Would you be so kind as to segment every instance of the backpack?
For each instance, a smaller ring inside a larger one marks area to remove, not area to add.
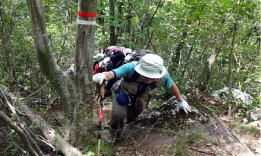
[[[147,54],[153,54],[155,53],[151,51],[146,49],[139,49],[141,50],[134,51],[128,54],[125,58],[125,63],[127,63],[135,61],[139,61],[141,57],[145,56]]]
[[[124,59],[124,62],[120,65],[135,61],[139,61],[141,57],[145,56],[147,54],[155,54],[152,51],[144,49],[139,49],[141,50],[134,51],[127,53]],[[107,86],[106,85],[106,90],[110,90],[111,89],[113,85],[118,79],[114,78],[116,79],[109,80]],[[134,81],[138,78],[139,74],[135,71],[131,78],[129,79],[125,79],[128,81]],[[113,67],[111,70],[114,69]]]

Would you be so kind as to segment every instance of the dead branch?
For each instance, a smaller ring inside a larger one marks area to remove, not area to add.
[[[14,140],[12,143],[12,144],[21,151],[22,151],[23,154],[30,156],[28,152],[21,147],[16,143],[15,142]]]
[[[80,156],[82,155],[81,152],[70,144],[64,139],[48,124],[39,116],[32,113],[30,109],[25,105],[21,103],[20,102],[19,107],[27,116],[32,122],[35,125],[40,128],[44,136],[59,150],[64,154],[67,156]]]
[[[11,115],[14,119],[14,121],[13,121],[17,126],[20,130],[20,132],[19,133],[24,136],[25,136],[27,142],[29,142],[28,146],[29,150],[34,149],[36,149],[31,152],[36,151],[35,153],[38,153],[40,155],[44,155],[39,147],[36,142],[31,135],[29,129],[26,125],[20,118],[17,113],[17,109],[15,108],[14,103],[16,103],[17,98],[10,102],[9,99],[11,99],[11,96],[13,97],[14,96],[10,93],[7,94],[11,95],[9,97],[6,96],[4,91],[2,90],[0,90],[1,96],[3,102],[8,108],[12,113]],[[6,117],[8,117],[7,115]]]
[[[3,121],[18,133],[26,142],[26,144],[31,154],[35,156],[38,156],[37,152],[34,149],[32,144],[29,140],[27,135],[24,132],[17,124],[18,123],[16,123],[9,118],[5,113],[0,110],[0,117],[2,120]]]
[[[17,99],[15,103],[9,102],[9,98],[12,102],[13,98],[7,95],[11,94],[9,93],[1,88],[0,89],[0,96],[2,100],[2,102],[7,103],[9,104],[4,104],[8,106],[10,110],[11,108],[12,117],[13,115],[16,120],[16,121],[11,119],[2,111],[0,111],[0,118],[13,129],[19,133],[21,137],[23,137],[25,140],[31,154],[32,155],[43,155],[40,149],[37,145],[35,140],[33,138],[32,131],[28,131],[29,128],[24,124],[16,113],[16,107],[25,114],[27,118],[29,118],[31,122],[41,130],[44,136],[57,150],[61,151],[64,155],[69,156],[81,156],[82,154],[81,152],[70,144],[63,138],[47,123],[40,116],[36,115],[23,103],[16,98]],[[14,104],[15,106],[11,105]]]

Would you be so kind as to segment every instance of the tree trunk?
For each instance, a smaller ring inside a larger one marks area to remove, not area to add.
[[[212,53],[209,58],[205,61],[204,68],[204,70],[203,70],[201,75],[203,75],[203,78],[201,82],[200,89],[201,91],[205,91],[208,90],[208,85],[210,81],[212,72],[212,67],[214,64],[216,59],[220,53],[221,51],[222,45],[223,47],[224,43],[226,43],[227,40],[225,35],[224,34],[222,38],[221,36],[221,41],[216,41],[216,43],[221,42],[221,43],[215,45],[215,46],[212,51]]]
[[[187,32],[182,32],[182,35],[181,40],[176,49],[175,50],[175,57],[173,59],[174,63],[176,63],[179,67],[181,56],[181,50],[182,50],[185,43],[185,39],[187,35]],[[178,68],[175,68],[175,72],[177,69]]]
[[[200,19],[199,18],[196,32],[195,38],[194,36],[194,41],[193,41],[189,51],[189,53],[187,57],[186,62],[183,69],[182,76],[183,78],[184,76],[186,71],[191,57],[192,55],[193,49],[198,36],[200,23]]]
[[[126,31],[130,37],[131,35],[131,20],[132,16],[131,11],[131,5],[132,5],[130,1],[131,0],[127,0],[128,5],[127,3],[128,7],[127,8],[127,12],[126,21],[127,19]],[[129,41],[131,41],[131,38],[129,38]]]
[[[116,29],[115,24],[115,0],[109,0],[109,8],[110,24],[110,45],[116,45],[117,43]]]
[[[74,113],[74,118],[73,123],[74,125],[73,144],[79,147],[85,147],[91,137],[91,133],[90,129],[93,123],[93,109],[94,99],[93,95],[94,87],[92,81],[92,72],[94,48],[94,41],[95,27],[96,17],[82,17],[78,16],[78,20],[88,22],[93,24],[77,24],[76,50],[75,56],[76,70],[76,74],[75,79],[76,83],[77,93],[79,101],[78,105],[75,106]],[[96,0],[80,0],[79,3],[78,11],[86,13],[96,13]]]
[[[124,3],[120,1],[116,3],[117,5],[118,10],[117,15],[123,15],[124,13],[123,14],[123,9]],[[122,26],[117,26],[116,28],[117,32],[116,30],[117,38],[122,37],[122,33],[124,32],[124,27]],[[123,22],[122,21],[124,20],[123,17],[119,17],[117,21],[118,21],[118,25],[122,25]]]
[[[231,50],[229,56],[229,65],[228,82],[229,91],[228,95],[228,99],[227,103],[228,107],[228,117],[231,117],[232,113],[232,94],[233,78],[233,57],[235,45],[235,41],[237,29],[237,22],[235,22],[233,26],[233,34],[231,46]]]
[[[102,35],[106,36],[106,28],[104,27],[105,21],[104,16],[106,15],[105,10],[104,8],[100,8],[100,10],[97,10],[99,16],[97,18],[97,22],[100,26],[101,24],[101,27]]]

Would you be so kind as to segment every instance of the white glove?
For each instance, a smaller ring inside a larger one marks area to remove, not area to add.
[[[177,102],[179,103],[177,103],[175,111],[180,111],[178,110],[183,109],[186,114],[189,112],[191,112],[191,109],[187,102],[183,99],[179,101]]]
[[[93,81],[100,84],[101,85],[106,78],[104,73],[98,73],[94,75],[93,76]]]
[[[110,60],[110,57],[108,57],[104,58],[99,64],[99,67],[102,68],[107,68],[105,67],[109,64]]]

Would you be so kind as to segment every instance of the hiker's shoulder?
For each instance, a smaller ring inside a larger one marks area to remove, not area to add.
[[[133,62],[128,63],[124,64],[117,68],[113,70],[113,71],[117,73],[120,72],[129,72],[134,71],[135,65]]]
[[[122,65],[122,67],[127,68],[133,69],[131,68],[133,68],[137,65],[137,61],[133,61]]]

